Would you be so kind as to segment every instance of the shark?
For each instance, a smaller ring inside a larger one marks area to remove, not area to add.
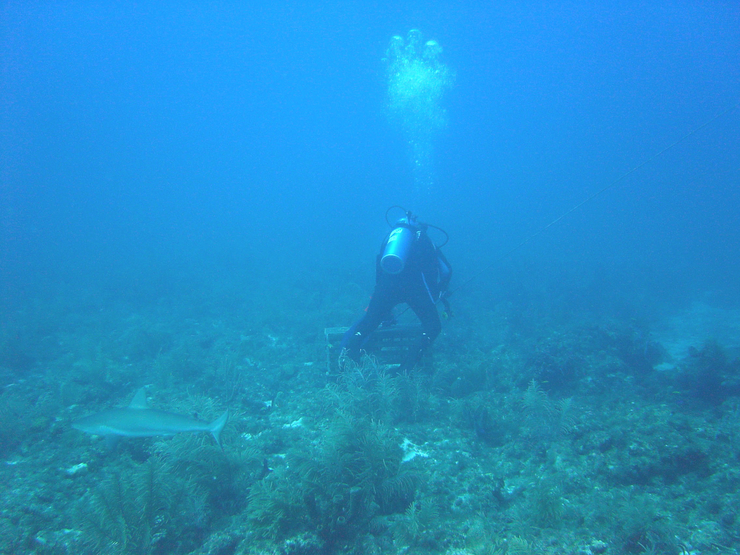
[[[220,417],[210,423],[188,416],[149,408],[146,395],[146,388],[142,387],[137,391],[129,405],[125,407],[111,409],[77,419],[72,423],[72,427],[86,433],[105,437],[109,446],[113,446],[122,437],[140,437],[171,436],[179,433],[208,432],[212,435],[217,444],[221,447],[220,435],[229,417],[229,410],[225,411]]]

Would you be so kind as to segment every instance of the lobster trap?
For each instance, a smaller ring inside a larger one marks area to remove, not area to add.
[[[418,348],[419,341],[422,336],[422,327],[418,324],[403,324],[387,327],[382,327],[373,332],[364,347],[367,354],[375,359],[379,365],[388,366],[400,366],[404,361],[412,348]],[[326,341],[326,362],[328,375],[333,375],[339,372],[338,364],[343,336],[350,327],[326,327],[324,333]],[[424,366],[429,362],[425,359]]]

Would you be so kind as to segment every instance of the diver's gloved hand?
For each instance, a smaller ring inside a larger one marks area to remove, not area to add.
[[[447,319],[454,316],[450,303],[448,299],[453,294],[449,291],[445,290],[440,292],[439,301],[443,304],[444,308],[442,314],[442,318]]]

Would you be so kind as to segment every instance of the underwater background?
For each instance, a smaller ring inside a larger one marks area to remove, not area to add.
[[[733,2],[275,2],[1,2],[0,12],[0,553],[231,553],[650,554],[738,553],[740,535],[740,5]],[[450,234],[443,251],[454,268],[452,309],[426,365],[409,375],[371,356],[350,372],[334,373],[335,350],[324,329],[351,325],[362,313],[374,286],[376,251],[389,230],[385,210],[398,204]],[[218,447],[208,433],[126,439],[114,449],[70,426],[74,419],[126,404],[146,385],[152,407],[213,422],[227,407],[231,415]]]

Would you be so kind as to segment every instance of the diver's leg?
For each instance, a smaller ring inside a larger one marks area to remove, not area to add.
[[[360,361],[362,348],[364,348],[371,335],[388,316],[397,302],[396,297],[390,289],[376,286],[375,290],[369,304],[363,317],[345,332],[342,342],[341,349],[344,354],[356,362]]]
[[[422,326],[422,335],[418,340],[410,349],[403,363],[399,370],[410,370],[420,362],[422,358],[433,342],[441,332],[441,323],[436,306],[427,292],[426,288],[417,288],[408,295],[406,301],[419,319]]]

